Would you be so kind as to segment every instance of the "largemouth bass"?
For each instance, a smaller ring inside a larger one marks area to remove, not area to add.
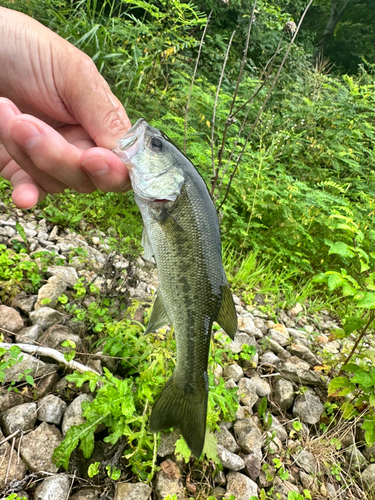
[[[208,393],[208,381],[207,368],[213,320],[215,321],[233,338],[237,328],[237,318],[232,296],[221,260],[221,245],[218,218],[205,182],[193,165],[171,142],[162,132],[148,125],[144,119],[140,119],[119,141],[114,152],[127,164],[137,204],[142,214],[144,229],[142,241],[146,259],[155,256],[160,282],[146,334],[168,324],[174,327],[177,351],[177,360],[175,369],[151,411],[150,430],[155,433],[173,427],[179,428],[192,453],[198,458],[202,453],[205,437]]]

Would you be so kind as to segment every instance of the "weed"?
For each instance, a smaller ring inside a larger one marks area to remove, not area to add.
[[[0,244],[0,299],[5,303],[10,303],[20,290],[35,292],[42,280],[41,273],[35,261],[31,260],[29,256],[22,251],[21,253],[17,253],[9,249],[4,245]]]
[[[6,370],[17,364],[22,362],[23,356],[19,347],[14,344],[8,351],[4,348],[0,348],[0,383],[4,383],[6,375]],[[31,369],[27,369],[18,374],[17,378],[12,380],[9,382],[8,391],[13,390],[18,393],[19,391],[15,385],[23,379],[30,385],[34,387],[35,383],[33,377],[29,374],[33,371]],[[2,340],[2,336],[0,333],[0,343]]]
[[[89,372],[69,375],[68,380],[73,381],[80,387],[88,381],[91,392],[97,392],[93,403],[83,403],[83,415],[86,419],[86,423],[70,429],[59,447],[55,450],[54,459],[57,465],[62,465],[67,469],[72,452],[78,445],[87,459],[93,451],[95,431],[101,423],[106,425],[108,434],[103,441],[114,444],[124,435],[127,439],[124,455],[127,466],[142,480],[151,481],[156,469],[156,458],[155,451],[159,437],[148,432],[148,422],[150,411],[149,402],[153,402],[156,394],[160,393],[166,378],[171,374],[174,363],[171,351],[175,341],[169,337],[166,343],[166,336],[160,331],[154,335],[143,336],[143,327],[126,318],[116,324],[108,322],[105,327],[106,336],[103,351],[113,356],[120,357],[123,371],[127,378],[121,381],[104,368],[104,375],[100,376]],[[223,379],[215,386],[212,368],[209,378],[210,389],[209,393],[207,417],[208,432],[204,450],[206,458],[217,462],[216,449],[216,442],[212,433],[221,419],[234,420],[238,406],[237,389],[226,390]],[[183,440],[179,440],[176,450],[188,461],[190,453]]]

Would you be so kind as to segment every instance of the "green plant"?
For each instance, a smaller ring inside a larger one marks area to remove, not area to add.
[[[0,298],[5,303],[10,302],[13,297],[22,289],[26,291],[35,292],[42,280],[41,273],[36,262],[32,260],[24,253],[16,253],[8,248],[4,245],[0,244]]]
[[[286,480],[289,478],[289,474],[287,470],[284,469],[282,461],[280,459],[274,458],[273,460],[275,468],[276,468],[278,477],[282,480]]]
[[[27,498],[23,496],[24,497],[20,497],[15,493],[14,493],[4,498],[6,499],[3,500],[27,500]]]
[[[343,356],[339,362],[341,367],[340,371],[330,382],[328,392],[330,397],[343,398],[340,408],[345,419],[351,419],[366,408],[369,410],[364,418],[365,437],[368,444],[375,442],[375,433],[371,425],[374,418],[375,406],[375,372],[372,361],[373,351],[367,348],[360,349],[362,341],[373,325],[375,313],[375,253],[370,251],[374,236],[371,230],[362,230],[349,213],[335,211],[331,217],[333,226],[336,232],[336,241],[326,240],[329,250],[329,255],[334,255],[341,265],[340,270],[327,271],[318,275],[314,280],[326,284],[330,292],[335,293],[341,292],[340,297],[345,310],[343,328],[335,332],[336,338],[347,339],[354,339],[349,353]],[[352,273],[347,272],[347,267],[350,262]]]
[[[333,477],[338,481],[341,481],[341,474],[342,470],[340,464],[333,464],[332,466],[331,464],[330,472]]]
[[[304,489],[303,491],[303,495],[297,492],[292,491],[288,492],[288,500],[312,500],[312,497],[309,491],[310,490]]]
[[[67,468],[72,450],[79,446],[85,457],[89,457],[93,450],[95,429],[101,424],[105,424],[108,430],[108,436],[103,440],[114,445],[122,435],[127,437],[127,446],[124,452],[124,456],[130,468],[140,479],[150,481],[156,471],[156,446],[159,438],[148,431],[148,422],[150,411],[150,405],[165,383],[165,377],[171,373],[174,362],[171,349],[174,345],[174,340],[160,331],[154,335],[143,336],[143,327],[126,318],[120,322],[116,323],[109,322],[105,328],[106,336],[103,349],[104,353],[121,358],[121,364],[126,377],[123,381],[113,376],[107,369],[102,377],[89,372],[69,375],[67,380],[74,381],[79,388],[87,381],[92,392],[97,391],[93,403],[83,403],[83,415],[86,419],[86,423],[71,428],[66,435],[64,440],[54,453],[56,463]],[[234,420],[238,405],[237,389],[227,390],[224,386],[224,379],[215,385],[213,372],[209,374],[210,387],[207,417],[208,432],[204,452],[207,459],[217,460],[215,441],[212,433],[221,419]],[[180,439],[179,450],[184,457],[190,456],[190,452]],[[128,311],[130,317],[136,305]]]
[[[104,423],[108,428],[109,434],[105,441],[115,444],[122,435],[128,436],[130,447],[132,441],[142,432],[144,416],[136,414],[134,394],[132,390],[133,384],[132,379],[120,380],[113,376],[108,370],[104,368],[104,373],[102,377],[91,372],[75,373],[69,376],[69,381],[74,381],[80,388],[84,382],[89,382],[90,391],[94,391],[98,383],[100,384],[96,397],[92,403],[82,403],[83,415],[86,419],[86,423],[70,428],[60,446],[55,449],[53,457],[58,466],[62,465],[67,469],[71,453],[78,445],[87,459],[91,456],[94,446],[94,433],[99,424]],[[130,427],[129,423],[133,423],[133,432]],[[142,446],[141,439],[138,445]]]
[[[16,364],[21,363],[23,359],[20,348],[16,344],[8,350],[4,348],[0,348],[0,383],[4,383],[6,375],[6,370],[10,368]],[[17,378],[12,380],[9,382],[8,391],[13,390],[18,393],[19,391],[16,385],[23,379],[29,384],[33,386],[35,385],[34,378],[29,374],[33,371],[31,369],[27,369],[18,374]],[[0,333],[0,342],[2,337]],[[10,353],[7,356],[6,353]]]
[[[288,494],[288,500],[312,500],[312,497],[309,491],[310,490],[305,489],[304,491],[303,489],[303,495],[297,492],[293,491],[289,491]],[[270,497],[269,494],[263,488],[260,492],[260,497],[251,496],[249,500],[265,500],[269,498],[273,500],[272,491]]]
[[[62,227],[70,227],[74,228],[78,226],[79,223],[82,219],[82,214],[75,214],[69,211],[61,211],[53,205],[50,205],[46,207],[45,206],[44,211],[45,217],[52,222]]]
[[[118,480],[121,476],[121,470],[116,467],[109,464],[105,466],[106,473],[109,478],[113,480]],[[87,472],[89,477],[91,478],[99,474],[100,464],[101,466],[100,462],[95,462],[91,464],[90,465]]]
[[[68,349],[68,350],[64,352],[64,358],[69,362],[73,360],[76,354],[76,351],[74,350],[76,347],[76,343],[71,340],[66,340],[60,345],[63,347],[69,348]]]
[[[210,355],[215,363],[228,364],[242,360],[248,362],[252,360],[256,353],[256,348],[251,345],[251,346],[244,344],[240,353],[235,353],[231,351],[228,347],[231,342],[231,340],[227,335],[222,333],[220,330],[215,333],[215,339],[218,340],[222,347],[219,347],[214,344],[212,344],[211,354]]]
[[[91,478],[98,474],[99,472],[99,470],[100,462],[95,462],[91,464],[90,464],[88,468],[88,476]]]
[[[303,426],[301,422],[297,420],[296,422],[295,420],[292,424],[293,427],[296,432],[300,432],[302,430]]]

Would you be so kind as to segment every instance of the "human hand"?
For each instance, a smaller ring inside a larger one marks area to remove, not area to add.
[[[69,187],[79,192],[89,193],[97,189],[116,192],[125,191],[131,187],[126,166],[110,149],[115,147],[117,140],[130,128],[130,122],[122,105],[113,94],[89,57],[50,30],[34,20],[20,13],[0,7],[0,175],[9,180],[13,187],[13,202],[20,208],[30,208],[45,197],[47,193],[58,193]]]

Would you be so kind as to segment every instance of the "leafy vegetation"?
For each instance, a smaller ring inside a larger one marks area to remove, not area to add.
[[[155,395],[160,393],[166,379],[171,375],[174,364],[172,355],[174,343],[170,335],[144,336],[142,327],[126,318],[120,322],[107,324],[103,352],[120,358],[125,377],[122,381],[105,368],[103,377],[90,372],[69,374],[66,378],[80,387],[88,381],[90,391],[96,394],[92,403],[84,402],[82,406],[86,422],[69,430],[60,446],[54,451],[54,458],[58,466],[62,465],[67,469],[72,451],[79,445],[85,458],[90,458],[94,448],[94,434],[98,427],[104,424],[108,430],[108,434],[103,441],[114,445],[125,435],[127,439],[124,455],[131,469],[141,480],[148,481],[152,479],[156,469],[156,453],[158,438],[148,431],[148,421],[150,413],[150,404],[154,401]],[[207,417],[208,432],[202,457],[217,461],[215,439],[211,431],[216,429],[221,418],[233,420],[238,406],[236,389],[226,390],[222,379],[217,386],[214,381],[212,359],[209,379],[210,390]],[[190,452],[182,438],[176,443],[176,452],[181,453],[185,460],[189,462]]]
[[[315,61],[316,39],[323,28],[321,14],[328,14],[332,2],[321,0],[312,7],[294,44],[285,26],[288,21],[298,21],[307,3],[258,1],[247,57],[241,62],[253,6],[242,0],[228,2],[165,0],[146,2],[139,0],[112,1],[30,0],[3,4],[32,15],[91,56],[134,122],[140,115],[165,132],[196,165],[206,181],[217,206],[221,222],[225,266],[233,287],[249,302],[260,292],[266,297],[265,309],[273,303],[286,307],[298,300],[312,309],[335,307],[343,322],[335,338],[345,339],[348,347],[340,359],[326,358],[324,369],[332,375],[325,415],[333,422],[337,408],[347,420],[364,413],[363,428],[368,445],[374,442],[375,394],[374,352],[372,339],[375,304],[375,256],[374,73],[373,46],[365,27],[374,14],[366,0],[353,1],[325,51],[338,64],[333,69],[326,60]],[[173,367],[171,334],[165,332],[146,340],[142,327],[126,318],[114,325],[114,301],[106,296],[84,309],[81,303],[86,291],[77,283],[72,307],[64,296],[59,301],[76,320],[85,320],[103,344],[105,354],[121,358],[124,380],[119,380],[106,370],[104,375],[74,374],[69,378],[79,386],[87,382],[96,399],[83,407],[87,423],[70,430],[55,454],[56,462],[66,467],[73,449],[79,446],[86,457],[92,454],[95,430],[104,423],[108,430],[107,443],[115,443],[124,435],[128,437],[125,455],[134,474],[147,482],[155,471],[156,438],[147,431],[150,405]],[[113,231],[112,243],[123,253],[140,249],[141,223],[132,194],[98,193],[88,195],[66,192],[43,201],[39,215],[60,226],[84,231],[91,230]],[[0,245],[0,299],[7,304],[20,289],[36,292],[42,279],[34,260],[25,259],[24,242],[15,240],[13,250]],[[236,396],[215,382],[211,372],[208,429],[213,432],[220,418],[233,419],[236,406]],[[213,349],[209,366],[238,360],[226,348]],[[186,462],[190,459],[186,444],[180,439],[175,449]],[[18,354],[12,351],[8,360],[0,363],[0,381],[5,369],[16,361]],[[338,44],[345,38],[354,57],[338,53]],[[236,357],[249,362],[254,353],[251,346]],[[192,88],[192,77],[200,43],[203,49]],[[267,412],[261,407],[261,422],[266,431],[270,425]],[[310,498],[308,490],[302,495],[291,491],[287,500]],[[0,190],[8,200],[8,184],[0,178]],[[204,459],[215,461],[209,441]],[[212,9],[206,37],[201,44],[202,32]],[[277,74],[287,50],[291,51],[277,80]],[[361,29],[346,37],[349,28],[353,30],[356,20]],[[280,463],[274,463],[281,476],[285,473]],[[243,74],[237,91],[235,86],[242,67]],[[107,475],[113,478],[117,471],[107,468]],[[300,432],[299,422],[295,422],[294,431]],[[74,358],[74,345],[67,355]]]

